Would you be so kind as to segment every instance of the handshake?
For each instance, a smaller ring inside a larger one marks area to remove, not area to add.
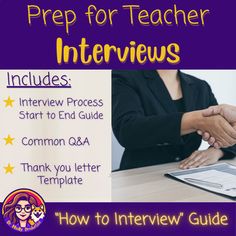
[[[224,152],[219,148],[226,148],[232,146],[236,144],[236,107],[228,105],[220,105],[216,106],[212,106],[207,109],[190,112],[184,114],[182,119],[181,132],[182,135],[188,134],[196,131],[202,136],[203,140],[207,141],[212,147],[201,151],[197,150],[188,157],[181,162],[179,167],[182,169],[194,168],[208,165],[216,163],[218,160],[224,156]]]
[[[203,140],[208,141],[209,145],[213,146],[218,149],[220,148],[224,148],[232,146],[236,144],[236,107],[228,105],[220,105],[216,106],[212,106],[205,110],[197,111],[201,113],[198,114],[200,118],[199,121],[195,125],[195,129],[197,130],[198,134],[202,136]]]

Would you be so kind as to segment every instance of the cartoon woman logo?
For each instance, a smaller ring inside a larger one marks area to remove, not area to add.
[[[8,226],[17,231],[22,232],[28,232],[33,230],[37,228],[43,221],[45,217],[46,211],[45,205],[43,200],[40,195],[33,191],[28,189],[21,189],[15,191],[8,195],[3,204],[2,213],[5,221]]]

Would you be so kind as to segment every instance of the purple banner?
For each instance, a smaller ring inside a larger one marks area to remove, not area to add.
[[[0,0],[0,27],[1,31],[0,44],[0,69],[85,69],[110,68],[114,69],[151,68],[172,68],[231,69],[236,68],[235,54],[236,56],[235,12],[236,4],[235,0],[215,1],[205,1],[201,0],[195,1],[152,1],[98,1],[50,1],[46,0],[32,1]],[[63,50],[65,45],[75,48],[70,50],[69,59]],[[157,51],[157,60],[152,61],[151,56],[155,55],[155,46]],[[101,45],[95,48],[96,43]],[[105,55],[106,49],[110,52]],[[81,55],[85,57],[83,62]],[[128,51],[124,52],[126,46]],[[147,47],[150,47],[149,54]]]
[[[78,235],[130,235],[140,236],[143,235],[170,235],[174,236],[181,235],[201,236],[210,235],[231,236],[236,235],[235,220],[236,222],[236,209],[235,204],[215,203],[48,203],[46,205],[47,209],[45,221],[36,229],[30,232],[30,235],[71,235],[69,236]],[[20,234],[10,228],[4,223],[2,217],[0,221],[1,235],[7,236],[18,235]],[[78,218],[82,219],[83,216],[85,221],[79,221]]]

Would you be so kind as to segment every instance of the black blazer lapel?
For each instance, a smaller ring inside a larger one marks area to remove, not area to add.
[[[194,82],[189,78],[189,76],[181,72],[179,72],[179,76],[180,76],[182,90],[184,101],[185,107],[185,111],[188,112],[193,111],[197,109],[197,104],[196,100],[198,96],[199,91],[198,91],[197,87],[196,87]]]
[[[157,99],[158,101],[162,106],[164,110],[168,113],[178,112],[174,104],[166,87],[164,83],[158,74],[155,70],[145,70],[147,71],[143,71],[144,75],[147,79],[147,82],[150,89],[153,94]]]

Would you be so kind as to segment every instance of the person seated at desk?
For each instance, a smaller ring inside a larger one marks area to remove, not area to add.
[[[206,116],[203,110],[211,106],[217,105],[217,101],[213,94],[209,85],[205,81],[201,80],[177,70],[112,70],[112,126],[114,134],[121,145],[125,148],[120,165],[120,170],[135,168],[171,162],[177,162],[181,161],[180,166],[182,169],[212,164],[223,158],[233,158],[236,154],[236,134],[236,130],[234,126],[221,115],[217,114]],[[198,131],[209,144],[217,147],[211,146],[206,150],[202,151],[198,151],[203,137],[196,132]]]

